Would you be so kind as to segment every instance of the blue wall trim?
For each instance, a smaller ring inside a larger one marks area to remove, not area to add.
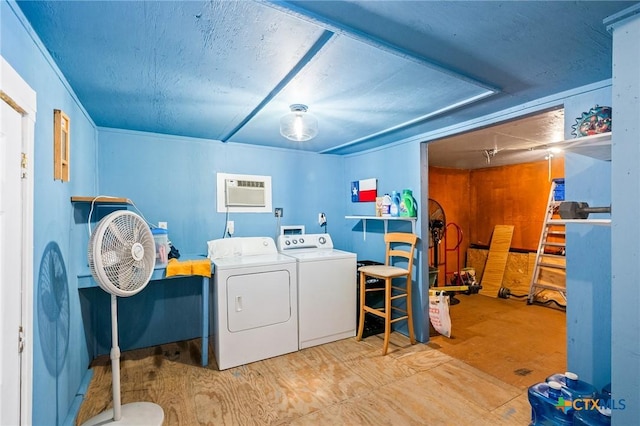
[[[306,66],[314,57],[328,42],[334,35],[332,32],[325,30],[310,49],[276,86],[238,125],[227,134],[220,139],[225,142],[231,138],[239,131],[268,104],[299,74],[300,70]]]
[[[440,71],[449,75],[453,76],[482,87],[492,94],[500,93],[500,89],[494,86],[471,77],[466,74],[459,71],[443,65],[435,61],[398,46],[394,44],[365,32],[352,27],[321,16],[291,2],[278,0],[276,1],[263,1],[263,3],[297,17],[325,28],[330,28],[334,33],[343,34],[350,37],[382,50]]]
[[[77,417],[82,403],[84,399],[92,378],[93,378],[93,369],[88,369],[83,377],[77,392],[72,402],[67,415],[62,424],[65,426],[75,426]]]

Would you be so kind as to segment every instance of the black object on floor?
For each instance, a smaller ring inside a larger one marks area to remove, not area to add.
[[[458,304],[461,302],[459,299],[455,298],[455,292],[447,292],[447,293],[449,296],[449,304],[450,306]]]
[[[384,319],[373,315],[365,314],[365,321],[364,328],[362,336],[364,338],[374,335],[380,334],[384,332]]]
[[[365,314],[365,320],[362,338],[364,338],[384,332],[384,319],[371,314]],[[366,303],[368,306],[381,307],[384,305],[384,291],[372,292],[366,295]],[[359,326],[360,287],[359,276],[359,271],[356,275],[357,289],[356,321],[356,333]],[[367,280],[367,288],[384,288],[384,280],[369,277]],[[383,263],[367,260],[357,261],[357,269],[363,266],[376,265],[382,265]]]

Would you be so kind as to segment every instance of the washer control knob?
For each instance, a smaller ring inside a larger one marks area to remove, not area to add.
[[[326,242],[326,238],[322,236],[320,237],[319,238],[319,243],[321,244],[325,244]]]
[[[285,241],[285,245],[287,245],[287,246],[291,244],[291,243],[288,239],[286,240]]]
[[[302,245],[304,243],[304,239],[302,238],[301,237],[299,241]]]
[[[298,241],[295,239],[292,240],[293,244],[297,244]]]

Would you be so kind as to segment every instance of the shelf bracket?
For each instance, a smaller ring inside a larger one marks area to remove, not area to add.
[[[345,216],[346,219],[356,219],[362,221],[363,231],[363,241],[366,241],[366,228],[367,220],[382,220],[384,228],[384,234],[388,233],[388,223],[390,220],[409,221],[411,224],[412,233],[415,234],[416,232],[416,224],[417,218],[413,217],[388,217],[366,216]]]

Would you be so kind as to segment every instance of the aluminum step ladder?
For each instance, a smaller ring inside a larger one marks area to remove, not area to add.
[[[559,185],[564,185],[564,179],[554,179],[552,182],[540,238],[535,260],[535,265],[531,280],[527,303],[532,304],[538,295],[546,290],[558,291],[566,303],[566,257],[565,223],[558,217],[557,210],[560,202],[564,197],[560,195],[564,191],[559,191]]]

